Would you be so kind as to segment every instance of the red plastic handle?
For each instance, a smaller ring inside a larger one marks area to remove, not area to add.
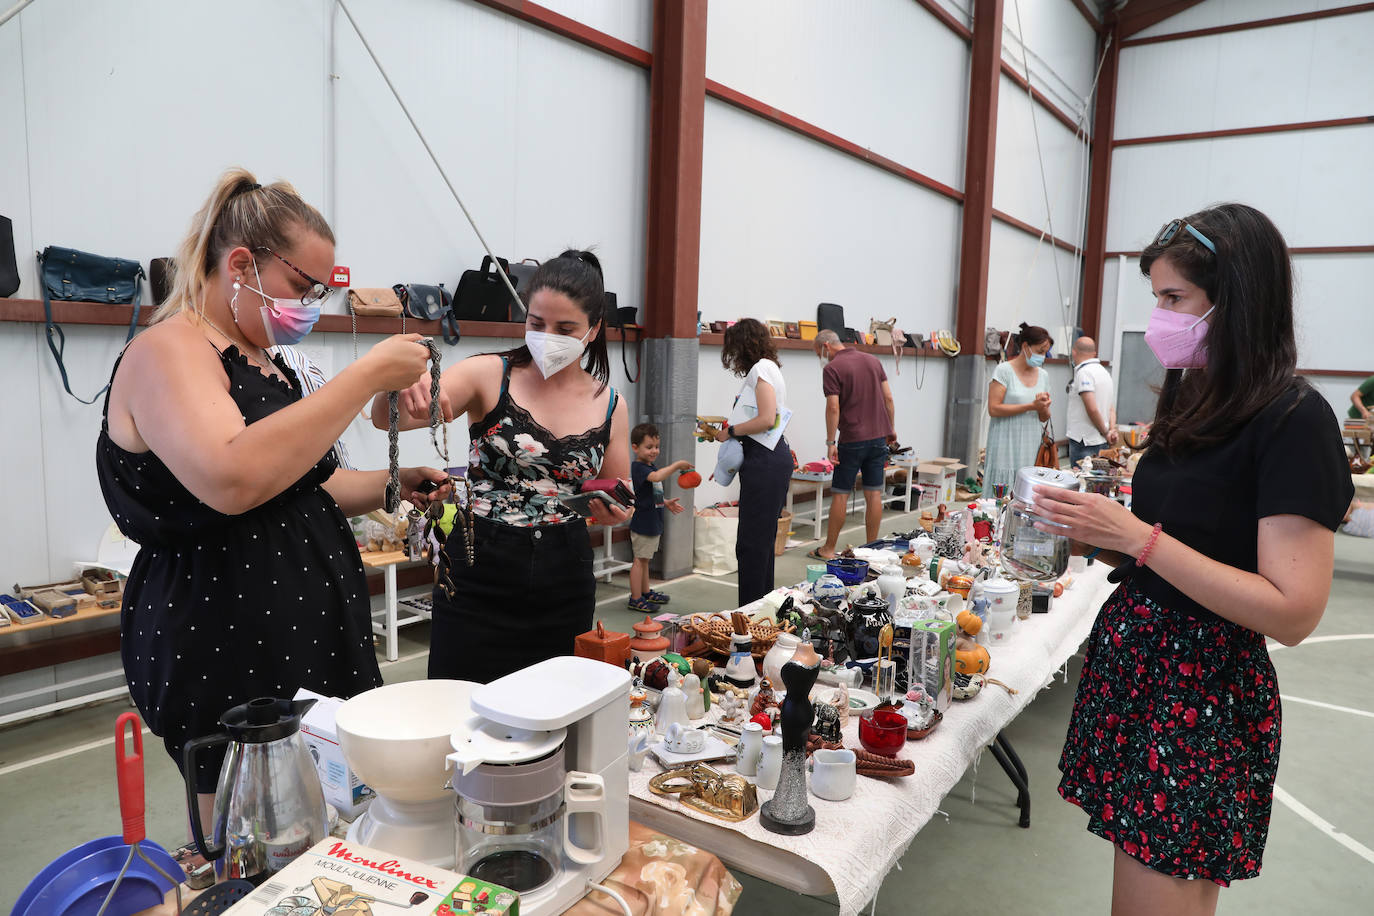
[[[128,712],[119,716],[116,727],[116,742],[115,746],[118,792],[123,829],[123,839],[126,844],[134,845],[145,839],[145,788],[143,758],[142,723],[136,712]],[[126,725],[132,725],[133,751],[131,756],[126,750]]]

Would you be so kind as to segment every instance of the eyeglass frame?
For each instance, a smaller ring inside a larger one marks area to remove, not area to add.
[[[1192,226],[1184,219],[1174,219],[1165,224],[1156,236],[1151,247],[1157,246],[1163,249],[1168,247],[1179,238],[1180,230],[1185,230],[1201,243],[1216,257],[1217,253],[1215,245],[1210,239]]]
[[[300,296],[301,304],[305,306],[323,303],[334,290],[334,287],[315,279],[267,246],[257,246],[251,249],[253,252],[265,251],[284,264],[312,286]]]

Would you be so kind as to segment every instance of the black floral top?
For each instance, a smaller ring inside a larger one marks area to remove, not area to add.
[[[523,527],[570,522],[581,518],[558,500],[576,493],[582,482],[597,478],[608,446],[612,416],[619,394],[612,388],[605,420],[597,427],[577,436],[555,437],[509,396],[510,364],[503,357],[503,379],[499,400],[488,414],[469,428],[471,447],[469,464],[476,514],[508,525]]]

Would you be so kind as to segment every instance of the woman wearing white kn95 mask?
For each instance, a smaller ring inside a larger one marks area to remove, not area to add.
[[[472,485],[472,545],[464,525],[454,525],[442,552],[433,605],[429,676],[487,682],[542,660],[572,653],[575,636],[591,628],[595,598],[592,553],[586,522],[575,507],[588,509],[595,524],[619,524],[631,513],[600,499],[573,501],[585,481],[627,478],[630,470],[626,406],[608,382],[604,281],[599,261],[591,252],[570,250],[542,264],[521,291],[528,308],[524,345],[502,353],[475,355],[443,369],[438,396],[445,421],[466,414],[472,443],[468,472]],[[400,426],[407,429],[428,425],[431,383],[428,373],[400,396]],[[385,397],[374,400],[372,416],[377,427],[385,429],[389,418]]]

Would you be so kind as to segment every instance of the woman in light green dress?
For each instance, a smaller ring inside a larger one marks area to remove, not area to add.
[[[1054,341],[1044,328],[1021,323],[1019,332],[1012,336],[1011,345],[1017,349],[1016,356],[999,364],[989,384],[987,404],[990,418],[983,483],[985,493],[991,495],[994,486],[1001,484],[1010,487],[1019,468],[1033,466],[1041,440],[1042,423],[1049,418],[1051,399],[1048,390],[1048,374],[1042,365]]]

